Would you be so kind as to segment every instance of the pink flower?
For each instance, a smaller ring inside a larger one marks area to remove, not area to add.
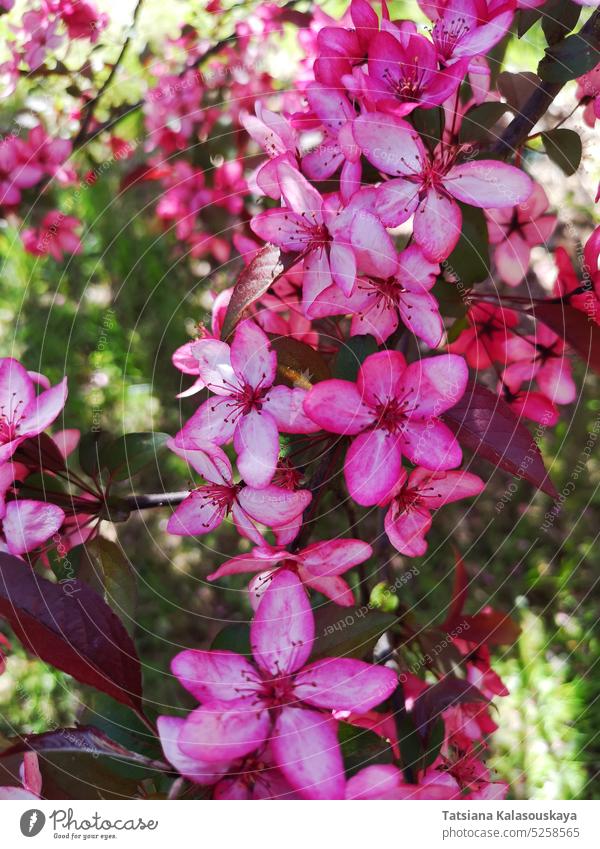
[[[445,800],[461,798],[461,791],[458,782],[446,772],[429,769],[417,784],[406,783],[402,773],[397,767],[390,764],[380,764],[369,766],[361,770],[348,780],[346,791],[346,799],[357,800]]]
[[[347,299],[335,287],[331,287],[319,296],[311,312],[314,318],[330,315],[353,313],[351,335],[372,335],[382,345],[399,326],[399,317],[407,328],[433,348],[437,347],[443,338],[444,328],[437,301],[429,292],[435,282],[441,266],[427,260],[418,245],[411,245],[399,254],[396,273],[386,279],[370,277],[359,278],[354,291]]]
[[[172,439],[168,447],[185,460],[208,482],[191,491],[190,495],[178,506],[168,522],[167,529],[169,533],[182,536],[203,535],[215,529],[230,513],[239,533],[249,538],[259,546],[265,543],[257,525],[262,524],[273,528],[279,545],[285,545],[295,538],[301,514],[311,501],[311,494],[306,490],[296,491],[273,485],[267,486],[259,490],[234,482],[230,461],[225,453],[215,445],[190,444],[188,440],[179,445]]]
[[[577,81],[577,90],[576,95],[579,100],[585,100],[586,104],[583,113],[584,122],[589,126],[593,128],[600,115],[600,64],[599,64],[589,72],[581,76]]]
[[[506,342],[507,357],[513,360],[503,372],[502,379],[511,392],[518,391],[523,383],[529,384],[535,380],[542,394],[555,404],[568,404],[573,402],[577,395],[577,388],[571,374],[571,364],[565,355],[565,344],[556,333],[541,323],[537,323],[535,335],[520,337],[514,336]]]
[[[27,229],[22,232],[21,237],[26,251],[37,256],[51,255],[57,262],[61,261],[64,254],[77,254],[81,252],[81,240],[75,231],[82,223],[75,217],[65,215],[57,210],[46,213],[39,230]]]
[[[108,25],[108,15],[98,12],[94,5],[86,0],[47,0],[48,4],[63,20],[67,28],[69,39],[89,39],[92,44],[96,42],[100,33]]]
[[[67,139],[49,137],[41,124],[31,128],[25,143],[29,149],[31,161],[43,168],[46,174],[57,179],[59,183],[66,184],[73,181],[76,177],[73,167],[66,164],[72,152],[72,142]]]
[[[24,367],[16,359],[4,358],[0,361],[0,464],[9,459],[24,440],[30,437],[36,436],[52,424],[63,408],[67,395],[66,377],[58,384],[36,395],[36,384]]]
[[[514,16],[514,0],[438,0],[438,2],[424,2],[419,4],[435,23],[432,32],[432,38],[439,56],[444,63],[448,64],[465,57],[471,58],[486,53],[503,38],[511,24]]]
[[[510,165],[495,160],[474,160],[460,164],[454,164],[461,149],[438,147],[433,155],[428,152],[416,131],[406,122],[394,116],[374,113],[361,115],[354,123],[354,137],[368,160],[381,171],[396,178],[382,184],[378,190],[378,213],[384,225],[394,227],[402,223],[414,214],[413,230],[415,239],[428,259],[435,262],[447,258],[457,243],[461,230],[462,216],[456,200],[476,207],[489,208],[512,207],[527,200],[532,190],[532,181],[525,173]]]
[[[22,21],[23,31],[29,35],[23,45],[23,54],[26,62],[33,71],[39,68],[45,61],[47,55],[61,45],[63,41],[63,36],[57,33],[58,20],[49,17],[45,9],[27,11],[23,16]]]
[[[30,188],[42,179],[44,174],[43,170],[35,161],[31,162],[31,156],[26,145],[22,140],[9,136],[0,143],[0,205],[13,206],[17,205],[21,199],[21,189]]]
[[[307,586],[325,595],[333,601],[344,606],[351,606],[355,603],[352,591],[340,575],[368,559],[372,553],[371,545],[356,539],[342,539],[313,543],[306,548],[295,553],[263,547],[256,548],[249,553],[237,556],[226,562],[207,577],[212,581],[227,575],[251,572],[259,573],[253,580],[251,587],[254,598],[260,598],[275,576],[282,570],[292,571]]]
[[[363,89],[381,112],[391,112],[401,118],[417,108],[430,108],[441,104],[456,91],[466,72],[466,63],[462,60],[443,70],[438,70],[438,58],[436,49],[432,43],[421,35],[401,29],[377,33],[371,42],[368,64],[369,76],[362,79]]]
[[[254,752],[269,740],[274,762],[291,786],[307,799],[343,799],[345,785],[344,768],[337,736],[337,723],[330,714],[332,710],[366,711],[385,700],[396,687],[396,675],[392,670],[353,659],[334,658],[317,661],[306,666],[314,641],[314,621],[311,608],[300,579],[284,569],[274,579],[263,597],[251,626],[252,663],[240,655],[225,651],[183,651],[172,660],[172,670],[181,683],[202,703],[186,720],[178,739],[178,746],[185,755],[209,764],[230,761]]]
[[[468,375],[466,363],[461,357],[451,354],[434,357],[407,365],[403,355],[396,351],[383,351],[367,357],[360,367],[356,384],[338,379],[322,381],[310,390],[304,404],[305,412],[323,428],[331,432],[355,437],[346,455],[345,476],[350,494],[361,505],[372,505],[382,502],[390,493],[402,475],[402,453],[412,462],[434,470],[443,470],[457,467],[462,459],[462,452],[453,434],[438,417],[457,402],[464,393]]]
[[[355,200],[354,205],[342,210],[324,200],[319,193],[300,173],[285,162],[277,167],[282,196],[286,206],[282,209],[267,210],[251,220],[251,228],[261,238],[282,247],[285,251],[298,252],[304,261],[303,294],[307,312],[317,296],[334,283],[347,295],[353,291],[357,270],[357,251],[362,251],[375,268],[379,268],[384,276],[393,272],[395,265],[395,252],[389,236],[372,210],[373,200],[370,194],[363,194]]]
[[[494,257],[499,275],[509,285],[516,286],[521,282],[529,267],[531,248],[537,245],[547,243],[556,225],[557,216],[545,214],[550,203],[542,187],[536,183],[529,199],[515,208],[492,209],[487,211],[489,236],[491,244],[496,245]]]
[[[255,116],[244,112],[240,112],[240,120],[248,134],[267,152],[268,160],[260,166],[254,177],[254,181],[260,191],[271,198],[280,199],[281,193],[277,169],[281,162],[288,161],[295,168],[299,158],[299,142],[297,132],[284,117],[264,108],[259,100],[255,105]]]
[[[427,542],[425,536],[432,524],[431,512],[449,503],[479,494],[485,487],[484,482],[476,475],[463,471],[432,472],[418,466],[409,476],[403,471],[393,492],[389,509],[385,518],[385,530],[391,542],[398,551],[404,555],[414,557],[423,555],[427,549]]]
[[[507,344],[513,335],[513,329],[518,323],[518,315],[512,310],[498,307],[485,303],[477,303],[468,309],[466,316],[470,326],[460,333],[456,340],[448,345],[448,350],[464,356],[468,364],[473,368],[479,370],[489,368],[493,362],[507,363]]]
[[[276,375],[277,358],[265,333],[252,321],[246,320],[237,327],[232,345],[213,339],[200,340],[194,347],[194,356],[198,357],[200,378],[215,395],[202,404],[180,432],[178,439],[215,443],[221,445],[233,439],[240,473],[249,486],[260,488],[268,486],[275,472],[279,453],[279,431],[290,433],[304,433],[317,431],[313,422],[304,415],[302,407],[305,390],[278,385],[273,386]]]

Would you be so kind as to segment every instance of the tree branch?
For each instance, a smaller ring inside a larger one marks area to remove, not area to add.
[[[564,88],[564,83],[554,83],[544,81],[538,89],[532,94],[523,107],[521,112],[513,119],[492,149],[493,152],[508,156],[515,152],[527,139],[532,129],[546,112],[560,91]],[[579,36],[593,46],[600,52],[600,10],[596,10],[584,25],[579,32]]]
[[[186,491],[132,495],[126,497],[122,499],[131,510],[137,510],[168,506],[176,506],[188,497],[190,491]]]

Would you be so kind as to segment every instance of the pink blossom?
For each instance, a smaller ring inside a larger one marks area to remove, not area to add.
[[[47,55],[58,48],[63,43],[63,36],[57,32],[59,20],[48,16],[47,11],[43,9],[27,11],[23,16],[22,21],[23,31],[29,35],[23,45],[23,53],[25,61],[32,70],[36,70],[45,62]]]
[[[0,362],[0,464],[9,459],[24,440],[30,437],[36,436],[52,424],[63,408],[67,395],[66,377],[58,384],[36,395],[36,384],[22,365],[14,358],[2,358]]]
[[[460,399],[466,387],[468,370],[463,358],[450,354],[429,358],[407,365],[404,356],[398,351],[383,351],[367,357],[360,367],[356,383],[337,379],[322,381],[311,389],[304,403],[305,412],[325,430],[354,437],[345,459],[345,476],[350,494],[361,505],[372,505],[382,502],[390,493],[402,475],[401,457],[404,453],[411,462],[436,470],[445,470],[458,466],[462,459],[462,452],[453,434],[438,417]]]
[[[476,475],[462,471],[432,472],[418,466],[409,476],[403,471],[393,491],[389,509],[385,518],[385,530],[391,542],[400,553],[413,557],[424,555],[427,549],[427,543],[425,536],[432,524],[431,512],[446,504],[468,497],[478,495],[485,487],[484,482]]]
[[[471,367],[478,370],[489,368],[493,362],[507,363],[507,344],[513,335],[513,329],[518,323],[518,316],[513,310],[499,307],[486,303],[477,303],[468,309],[466,315],[469,325],[448,347],[451,352],[463,355]]]
[[[281,209],[266,210],[252,220],[251,227],[258,236],[281,247],[286,251],[298,252],[304,262],[303,298],[308,312],[317,295],[334,283],[347,295],[354,289],[358,265],[357,252],[361,251],[363,264],[368,261],[385,276],[395,269],[395,252],[389,236],[372,210],[373,198],[369,191],[352,200],[354,204],[342,210],[338,205],[325,202],[319,193],[300,173],[285,162],[277,167],[282,196],[286,205]]]
[[[202,535],[216,529],[230,513],[239,533],[249,538],[259,546],[265,543],[258,526],[260,524],[273,528],[279,544],[288,544],[296,535],[300,516],[312,498],[310,492],[269,485],[259,490],[234,482],[231,464],[225,453],[217,445],[196,444],[183,440],[179,445],[173,439],[168,444],[173,452],[184,458],[207,482],[191,491],[188,497],[176,508],[167,525],[168,532],[179,536]]]
[[[542,187],[536,183],[529,199],[514,208],[491,209],[487,211],[489,236],[491,244],[496,245],[494,257],[499,275],[509,285],[516,286],[521,282],[529,267],[531,250],[534,246],[547,243],[556,225],[557,216],[545,214],[550,203]]]
[[[444,63],[448,64],[465,57],[471,58],[486,53],[504,37],[514,18],[514,0],[439,0],[435,2],[421,2],[420,5],[435,23],[432,32],[432,38],[441,59]]]
[[[344,768],[337,736],[337,724],[330,712],[335,709],[366,711],[385,700],[396,687],[396,674],[390,669],[347,658],[330,658],[306,665],[314,643],[314,619],[305,591],[298,577],[283,569],[275,577],[264,595],[251,625],[250,637],[254,663],[235,653],[224,651],[183,651],[172,660],[172,671],[179,680],[202,704],[186,719],[177,741],[181,751],[190,758],[211,764],[243,757],[259,749],[268,739],[275,763],[291,786],[307,799],[343,799],[345,785]]]
[[[527,200],[532,190],[532,181],[523,171],[505,163],[492,160],[477,160],[456,164],[460,149],[438,147],[433,155],[428,152],[416,131],[406,122],[392,115],[378,114],[362,114],[354,123],[354,137],[368,160],[381,171],[395,177],[381,185],[378,191],[378,212],[384,225],[394,227],[402,223],[414,214],[413,230],[415,239],[428,259],[435,262],[447,258],[457,243],[461,230],[462,216],[456,200],[476,207],[489,208],[512,207]]]
[[[10,501],[5,506],[4,515],[0,514],[2,529],[8,551],[12,554],[19,555],[32,551],[54,536],[60,528],[65,517],[64,511],[60,507],[49,503],[25,499]]]
[[[233,439],[240,474],[249,485],[259,489],[268,486],[275,472],[279,453],[279,431],[290,433],[304,433],[317,431],[313,422],[305,416],[302,407],[305,390],[273,384],[276,376],[277,358],[265,333],[252,321],[246,320],[237,327],[231,347],[224,342],[208,339],[199,341],[193,349],[199,361],[199,375],[215,396],[204,402],[180,431],[180,439],[214,443],[221,445]]]
[[[551,402],[557,404],[568,404],[573,402],[577,395],[577,388],[572,376],[570,362],[565,355],[565,344],[555,332],[541,323],[537,323],[534,335],[521,337],[514,336],[506,342],[507,355],[512,361],[503,372],[502,379],[511,392],[518,391],[523,383],[530,384],[534,379],[540,391]]]
[[[390,764],[369,765],[347,780],[346,799],[355,800],[441,800],[458,799],[461,795],[460,787],[457,781],[448,773],[431,769],[425,774],[417,784],[406,782],[401,771],[397,767]]]
[[[74,168],[66,163],[72,152],[72,142],[67,139],[48,136],[41,123],[31,129],[25,142],[30,152],[30,161],[41,167],[47,175],[56,178],[59,183],[66,184],[75,180],[76,176]]]
[[[35,161],[31,162],[31,155],[27,146],[23,141],[12,136],[8,136],[0,144],[0,205],[13,206],[17,205],[21,199],[21,189],[30,188],[40,181],[44,175],[44,171]]]
[[[418,245],[411,245],[399,254],[396,273],[386,279],[371,277],[359,277],[353,294],[346,298],[334,287],[330,287],[318,297],[311,311],[313,317],[352,313],[351,335],[372,335],[382,345],[399,326],[399,317],[407,328],[433,348],[438,346],[443,337],[444,328],[437,301],[429,291],[433,286],[440,271],[440,264],[428,262]]]
[[[22,232],[21,237],[26,251],[37,256],[51,255],[57,262],[62,260],[64,254],[77,254],[81,252],[81,241],[75,230],[81,226],[81,222],[73,216],[67,216],[58,210],[54,210],[46,214],[39,229],[26,229]]]
[[[583,117],[586,124],[590,127],[594,127],[596,121],[600,116],[600,63],[595,68],[578,78],[576,96],[580,101],[584,100],[586,104],[583,113]]]
[[[297,132],[283,116],[264,108],[259,100],[255,105],[255,116],[245,112],[240,113],[240,120],[247,132],[267,152],[268,160],[260,166],[253,179],[259,190],[269,197],[280,199],[281,193],[277,169],[281,162],[287,161],[295,168],[299,158],[299,142]]]
[[[210,330],[202,324],[198,326],[199,339],[188,342],[176,349],[172,357],[172,362],[175,367],[184,374],[197,376],[195,382],[187,389],[177,394],[177,398],[189,397],[205,388],[205,382],[199,375],[199,360],[194,354],[198,342],[206,338],[220,340],[221,330],[223,322],[233,289],[224,290],[217,295],[213,295]]]
[[[441,104],[456,91],[466,72],[466,62],[460,61],[445,69],[439,70],[436,47],[427,39],[421,35],[401,29],[377,33],[371,42],[368,63],[369,77],[363,76],[361,81],[363,90],[379,111],[392,113],[401,118],[417,108],[430,108]]]
[[[371,545],[356,539],[340,539],[313,543],[303,550],[293,553],[283,550],[262,547],[256,548],[247,554],[237,556],[226,562],[207,577],[212,581],[227,575],[252,572],[259,573],[253,580],[251,587],[254,599],[260,598],[275,576],[282,570],[293,571],[305,585],[323,594],[340,605],[351,607],[354,603],[354,595],[346,582],[340,575],[368,559],[372,553]]]
[[[89,39],[91,43],[96,43],[100,33],[108,25],[108,16],[104,13],[100,13],[89,0],[45,0],[48,7],[62,18],[67,28],[69,39]]]

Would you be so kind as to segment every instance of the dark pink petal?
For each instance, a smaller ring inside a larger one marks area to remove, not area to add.
[[[226,506],[215,503],[204,487],[197,490],[191,492],[189,496],[179,505],[171,516],[167,524],[168,533],[180,536],[193,536],[205,534],[215,529],[223,520],[226,514]]]
[[[179,737],[179,747],[185,756],[211,764],[227,762],[243,757],[261,746],[268,736],[271,728],[271,720],[265,703],[252,697],[239,699],[235,701],[207,703],[194,711],[188,716]]]
[[[577,387],[573,379],[571,371],[571,365],[568,359],[559,357],[553,357],[545,362],[539,370],[536,379],[541,392],[553,402],[559,404],[570,404],[577,398]]]
[[[337,722],[330,716],[319,712],[301,708],[285,707],[277,720],[271,745],[274,759],[287,780],[305,799],[318,799],[329,800],[342,799],[344,795],[345,779],[343,762],[337,736]]]
[[[449,503],[465,498],[477,495],[486,487],[484,481],[476,475],[463,471],[434,472],[421,468],[417,468],[411,473],[408,485],[410,489],[418,489],[420,497],[428,509],[435,509]]]
[[[395,274],[397,266],[397,254],[393,243],[381,221],[373,214],[360,210],[353,219],[351,227],[351,237],[353,248],[357,253],[359,267],[364,274],[387,278]]]
[[[456,354],[445,354],[420,360],[409,365],[403,375],[399,396],[407,400],[407,416],[422,419],[429,416],[438,416],[456,404],[464,394],[468,378],[468,368],[464,359]]]
[[[11,554],[19,555],[31,551],[44,543],[60,529],[65,517],[64,511],[56,505],[32,500],[10,501],[6,506],[6,510],[3,520],[3,531],[8,549]]]
[[[229,763],[219,764],[208,764],[185,755],[179,747],[179,737],[183,730],[185,723],[184,719],[172,716],[159,716],[157,720],[157,729],[161,745],[166,758],[173,767],[183,776],[198,784],[209,785],[214,783],[229,769]]]
[[[549,398],[540,392],[529,392],[525,391],[520,393],[515,399],[511,400],[510,404],[514,411],[520,416],[524,416],[536,422],[551,427],[555,425],[559,418],[559,413],[556,407]]]
[[[415,214],[413,226],[415,240],[421,248],[427,259],[436,262],[444,261],[450,254],[456,245],[460,236],[462,223],[462,215],[457,204],[444,192],[432,188],[428,190],[424,200],[419,206]]]
[[[419,204],[419,184],[401,178],[391,180],[383,184],[378,190],[378,213],[384,226],[395,227],[406,221],[415,211]]]
[[[43,392],[26,407],[19,428],[20,433],[35,435],[46,429],[57,417],[63,408],[67,397],[67,378],[65,377],[60,383]]]
[[[303,215],[308,214],[309,221],[321,222],[322,198],[318,191],[308,182],[304,176],[287,161],[283,161],[278,168],[279,181],[282,193],[287,205],[298,214]]]
[[[242,488],[238,495],[238,501],[243,510],[253,519],[274,529],[288,524],[301,514],[311,501],[312,496],[309,490],[302,490],[294,491],[272,485],[259,490],[248,487]]]
[[[305,584],[314,590],[321,593],[338,605],[349,607],[355,604],[353,592],[344,579],[336,575],[332,575],[321,577],[315,577],[299,568],[299,574]]]
[[[263,330],[252,321],[247,320],[238,325],[231,348],[231,363],[237,375],[247,384],[254,388],[266,389],[271,386],[275,378],[277,366],[277,358],[275,353],[271,348],[269,340]]]
[[[295,676],[294,693],[301,700],[315,707],[337,710],[347,710],[359,713],[364,713],[387,699],[397,686],[398,681],[396,673],[391,669],[348,658],[332,658],[315,662],[306,667]]]
[[[274,577],[262,598],[250,629],[252,651],[256,661],[263,670],[273,675],[292,673],[302,667],[310,655],[314,639],[314,621],[312,611],[304,587],[296,575],[286,570],[281,570]]]
[[[260,689],[261,680],[256,668],[241,655],[228,651],[215,651],[185,650],[172,657],[171,670],[181,683],[199,702],[214,701],[233,701]]]
[[[414,557],[423,555],[427,549],[427,543],[425,539],[425,535],[431,527],[432,521],[429,510],[418,508],[407,511],[397,508],[393,503],[385,517],[384,524],[385,530],[391,543],[399,552],[408,556]]]
[[[348,381],[334,379],[321,382],[312,387],[304,401],[304,411],[310,418],[324,429],[334,433],[350,435],[357,434],[374,421],[374,414],[363,402],[361,395],[355,384]]]
[[[362,563],[372,555],[372,549],[369,544],[357,539],[340,539],[314,543],[300,553],[303,570],[316,577],[321,576],[339,575],[356,565]]]
[[[427,292],[420,293],[406,292],[400,297],[399,309],[402,320],[406,327],[416,336],[424,341],[432,348],[436,348],[440,343],[444,334],[444,325],[440,314],[437,300]]]
[[[378,113],[365,113],[355,120],[353,126],[354,138],[368,160],[382,172],[394,176],[416,176],[422,173],[427,156],[424,146],[415,130],[405,121],[386,114]]]
[[[265,571],[264,570],[271,566],[275,566],[281,561],[289,557],[296,558],[287,551],[256,548],[247,554],[239,555],[225,562],[214,572],[206,576],[208,580],[212,581],[221,577],[233,574],[240,574]]]
[[[306,315],[312,318],[310,308],[317,297],[324,291],[331,286],[333,282],[328,255],[324,247],[317,247],[310,250],[305,258],[303,268],[304,268],[303,287],[302,291],[303,299],[302,304]]]
[[[344,469],[345,477],[349,492],[353,499],[363,506],[369,506],[382,502],[396,483],[401,471],[401,454],[398,438],[381,429],[377,428],[356,437],[347,452]]]
[[[317,432],[321,427],[306,415],[303,404],[307,396],[307,391],[300,388],[291,388],[280,384],[271,388],[263,403],[263,410],[268,412],[274,419],[280,432],[301,434]]]
[[[413,244],[403,250],[399,255],[397,277],[403,288],[410,292],[420,294],[430,290],[435,283],[440,270],[440,264],[428,261],[419,247]]]
[[[360,366],[357,378],[357,388],[360,395],[370,405],[374,407],[396,397],[399,393],[399,389],[406,369],[406,361],[402,353],[392,350],[386,350],[368,356]]]
[[[14,415],[17,404],[20,413],[35,400],[35,386],[26,369],[15,359],[7,357],[0,360],[0,410],[10,421]]]
[[[522,237],[519,232],[513,232],[511,236],[500,243],[494,251],[494,257],[499,274],[504,281],[512,286],[517,286],[521,281],[527,272],[529,267],[531,249]]]
[[[237,461],[239,472],[246,483],[253,488],[260,489],[268,485],[271,481],[275,471],[279,454],[279,437],[276,423],[270,413],[253,411],[240,417],[238,425],[234,435],[234,447],[238,454]]]
[[[495,160],[474,160],[453,167],[443,180],[444,188],[457,199],[472,206],[486,208],[500,208],[508,206],[514,206],[527,200],[533,189],[531,178],[521,170],[511,165]]]
[[[379,764],[366,767],[354,775],[348,780],[346,790],[346,799],[363,800],[368,800],[397,798],[396,794],[398,787],[404,783],[402,774],[399,769],[391,764]],[[413,785],[415,792],[418,786]]]
[[[338,239],[338,241],[334,241],[330,249],[330,255],[329,259],[331,274],[333,281],[342,291],[345,295],[350,295],[354,287],[357,267],[356,262],[356,257],[353,248],[349,245],[341,243]]]
[[[455,468],[462,462],[462,451],[458,442],[448,427],[436,418],[432,418],[427,421],[417,421],[412,419],[400,438],[402,450],[412,463],[434,470],[445,470]]]
[[[302,216],[287,209],[269,209],[251,219],[250,226],[253,232],[263,240],[280,246],[285,250],[299,252],[305,250],[311,240],[311,232]]]

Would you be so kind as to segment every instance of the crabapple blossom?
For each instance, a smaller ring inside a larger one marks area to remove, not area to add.
[[[222,564],[216,571],[206,577],[212,581],[228,575],[251,572],[258,573],[251,583],[253,598],[260,598],[276,574],[283,569],[294,572],[305,585],[323,594],[340,605],[349,606],[354,604],[353,593],[341,575],[345,572],[368,559],[373,552],[370,545],[357,539],[339,539],[314,543],[302,550],[295,553],[264,547],[259,547],[246,554],[239,555]]]
[[[536,328],[535,335],[521,336],[514,336],[506,342],[507,355],[511,361],[502,374],[502,380],[509,388],[511,392],[519,389],[523,383],[529,383],[534,380],[542,393],[554,404],[570,404],[576,399],[577,388],[572,377],[570,362],[565,353],[565,343],[555,332],[540,323]]]
[[[77,254],[81,252],[81,240],[75,231],[81,225],[78,219],[72,216],[66,216],[57,209],[46,214],[38,230],[28,228],[22,232],[21,237],[25,248],[28,252],[37,256],[50,255],[58,262],[62,260],[64,254]]]
[[[269,740],[274,762],[292,787],[307,799],[343,799],[345,785],[344,770],[332,710],[366,711],[385,700],[396,687],[396,674],[390,669],[347,658],[330,658],[307,664],[314,642],[313,614],[301,581],[290,571],[282,570],[275,576],[260,603],[251,625],[252,662],[240,655],[226,651],[183,651],[172,660],[172,670],[182,685],[202,703],[188,716],[177,739],[178,748],[188,757],[211,765],[233,760],[257,751]]]
[[[462,452],[453,434],[439,417],[463,396],[469,372],[462,357],[450,354],[424,359],[407,365],[404,355],[397,351],[381,351],[366,358],[360,367],[356,383],[337,379],[325,380],[312,387],[304,403],[305,412],[326,431],[354,437],[346,456],[344,470],[349,493],[359,504],[370,505],[381,503],[390,493],[402,475],[401,459],[403,454],[412,462],[434,470],[446,470],[458,466],[462,458]]]

